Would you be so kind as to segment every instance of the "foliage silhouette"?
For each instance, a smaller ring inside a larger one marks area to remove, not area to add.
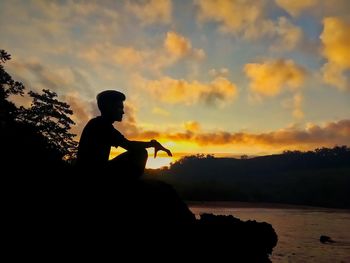
[[[4,70],[3,64],[7,61],[11,59],[10,53],[9,55],[5,50],[0,50],[0,116],[1,124],[4,126],[6,122],[10,122],[14,119],[17,112],[17,108],[16,108],[15,104],[8,100],[9,95],[23,95],[23,90],[25,89],[24,85],[20,82],[14,81],[10,75]]]
[[[15,96],[23,96],[25,88],[23,83],[13,80],[10,74],[6,72],[3,64],[10,60],[11,56],[4,50],[0,50],[0,122],[2,131],[1,140],[1,156],[3,163],[13,169],[23,167],[15,164],[21,163],[32,167],[39,167],[43,165],[63,165],[63,160],[71,160],[75,155],[77,144],[72,137],[76,136],[68,131],[74,123],[69,116],[73,113],[70,109],[69,105],[56,99],[57,94],[47,89],[43,89],[43,95],[29,90],[28,94],[32,99],[31,108],[25,108],[21,106],[19,109],[9,98]]]
[[[68,104],[57,100],[57,94],[45,88],[42,95],[30,90],[28,93],[33,99],[31,107],[27,109],[23,107],[20,107],[17,118],[20,122],[25,123],[36,128],[37,131],[45,137],[49,148],[57,151],[62,158],[70,160],[74,158],[76,154],[77,142],[73,140],[74,134],[69,132],[71,125],[75,124],[68,116],[73,114],[73,112]]]

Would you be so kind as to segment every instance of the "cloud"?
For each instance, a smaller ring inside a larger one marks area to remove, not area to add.
[[[286,18],[284,17],[279,17],[277,22],[275,25],[275,33],[278,37],[276,43],[272,45],[272,50],[288,50],[286,51],[292,50],[300,43],[303,38],[303,32],[301,28],[294,25]]]
[[[256,63],[250,63],[245,65],[244,69],[245,75],[251,79],[250,86],[250,91],[255,95],[265,97],[273,97],[281,93],[282,89],[286,87],[296,90],[303,84],[306,76],[306,71],[302,67],[295,64],[293,60],[280,59],[276,60],[271,60],[260,64]]]
[[[292,50],[299,44],[303,36],[303,33],[301,28],[295,25],[285,17],[278,17],[277,20],[270,19],[266,10],[272,7],[265,1],[259,1],[249,0],[245,1],[235,0],[196,0],[195,2],[198,7],[198,21],[201,23],[215,21],[219,26],[219,30],[224,33],[229,33],[250,40],[254,40],[258,38],[266,37],[271,39],[276,42],[271,47],[272,50]]]
[[[291,0],[293,1],[287,0],[275,0],[276,4],[285,10],[291,15],[295,17],[299,16],[302,11],[309,9],[313,7],[319,3],[319,0]]]
[[[310,17],[310,15],[320,18],[324,17],[338,15],[336,16],[348,17],[349,10],[350,6],[350,2],[347,0],[331,0],[333,1],[325,0],[292,0],[294,1],[286,0],[275,0],[275,2],[279,7],[283,9],[293,17],[296,18],[303,13],[307,13]]]
[[[87,79],[87,74],[81,69],[77,69],[70,67],[66,68],[54,67],[49,68],[42,65],[40,61],[36,59],[21,60],[20,59],[11,63],[9,68],[15,72],[17,77],[26,84],[26,83],[30,83],[30,85],[26,87],[30,90],[40,91],[43,89],[49,89],[61,94],[68,91],[68,92],[72,90],[79,91],[83,94],[90,96],[93,94],[93,89],[89,83]]]
[[[92,64],[97,65],[109,65],[118,64],[129,68],[136,66],[141,66],[146,62],[151,55],[149,52],[145,51],[138,50],[130,46],[121,46],[113,45],[107,42],[108,43],[99,43],[85,48],[80,51],[78,55],[80,57]]]
[[[27,0],[29,1],[13,1],[10,3],[1,3],[4,11],[1,14],[3,21],[7,21],[7,26],[2,30],[13,39],[19,41],[25,40],[26,48],[40,52],[57,53],[64,54],[68,53],[73,54],[89,41],[106,40],[115,36],[120,31],[120,20],[119,9],[111,2],[105,1],[103,5],[96,1],[58,1]],[[77,41],[77,32],[79,32],[79,37],[84,40],[81,42]]]
[[[339,18],[335,17],[328,17],[323,20],[324,29],[320,37],[323,45],[322,52],[323,56],[327,59],[327,63],[325,63],[321,70],[323,77],[324,82],[340,89],[341,90],[350,90],[350,86],[349,79],[346,75],[346,72],[350,70],[350,24]]]
[[[191,42],[186,38],[175,32],[171,31],[167,32],[164,44],[165,49],[172,55],[179,59],[180,58],[192,56],[193,58],[201,60],[205,57],[205,52],[201,49],[193,49],[192,46]]]
[[[302,119],[304,117],[304,113],[302,109],[302,104],[304,99],[302,94],[300,93],[298,93],[293,96],[294,107],[293,112],[293,117],[295,117],[297,119]]]
[[[209,83],[203,83],[195,80],[190,82],[182,79],[179,80],[168,77],[162,77],[157,80],[150,80],[139,77],[136,85],[142,87],[154,97],[161,101],[172,104],[176,104],[181,103],[189,105],[200,102],[204,102],[210,105],[216,104],[222,105],[232,101],[238,94],[238,90],[235,84],[231,82],[227,79],[219,76]]]
[[[126,10],[137,17],[141,22],[142,25],[161,24],[167,24],[171,22],[172,10],[172,4],[171,0],[148,0],[141,3],[136,3],[133,1],[128,1],[126,4]]]
[[[244,31],[248,31],[252,24],[256,23],[260,19],[262,15],[262,5],[261,1],[257,2],[256,1],[218,0],[196,0],[195,2],[198,7],[198,18],[200,22],[209,21],[215,21],[220,23],[220,30],[224,32],[230,32],[239,33]]]
[[[131,47],[117,47],[112,57],[112,58],[115,62],[119,64],[128,66],[141,65],[145,60],[147,56],[148,56],[146,52],[139,51]]]
[[[131,46],[120,46],[114,45],[108,42],[95,44],[91,46],[86,47],[79,51],[78,56],[79,57],[87,61],[95,67],[101,65],[107,66],[119,65],[126,69],[134,71],[136,69],[155,74],[160,76],[162,70],[173,65],[181,59],[185,59],[196,62],[205,58],[205,52],[201,49],[197,49],[193,48],[190,40],[179,34],[172,31],[166,33],[163,43],[163,46],[148,48],[150,49],[137,49]]]
[[[178,142],[189,142],[194,143],[202,147],[219,146],[227,146],[237,148],[253,148],[262,151],[270,151],[275,152],[288,149],[309,150],[319,147],[332,147],[335,145],[350,145],[350,119],[346,119],[334,122],[330,122],[320,125],[310,123],[303,128],[298,128],[292,127],[264,133],[232,132],[222,131],[206,132],[200,129],[196,129],[196,124],[200,127],[198,123],[189,123],[185,127],[186,131],[182,132],[166,133],[161,131],[145,130],[139,129],[132,139],[143,140],[147,140],[153,138],[158,138],[165,141]]]
[[[167,111],[163,109],[158,107],[154,107],[152,110],[152,113],[158,115],[165,116],[167,116],[165,117],[170,116],[170,112]]]
[[[165,48],[172,54],[176,56],[181,57],[188,55],[191,51],[192,47],[190,41],[182,36],[176,33],[171,31],[172,32],[167,32],[167,34],[164,43]]]
[[[229,69],[225,68],[217,69],[215,69],[214,68],[209,70],[209,75],[213,77],[226,77],[228,76],[230,72],[229,73]]]
[[[26,88],[37,90],[35,91],[40,91],[45,88],[51,89],[55,91],[61,86],[65,86],[67,84],[66,80],[62,78],[57,74],[52,72],[47,68],[42,65],[38,60],[30,60],[22,62],[13,62],[9,68],[14,71],[19,78],[27,83],[31,83],[31,87]]]
[[[189,132],[199,132],[201,129],[201,127],[199,123],[195,121],[189,121],[184,123],[185,130]]]
[[[73,112],[72,119],[75,123],[75,126],[72,127],[72,133],[77,134],[78,138],[79,138],[84,127],[91,118],[92,118],[93,114],[93,110],[95,103],[96,102],[90,102],[84,101],[80,98],[80,94],[77,92],[70,92],[63,96],[62,97],[63,101],[67,102],[70,106]]]
[[[122,122],[118,122],[117,126],[120,131],[127,137],[135,138],[138,137],[141,131],[141,128],[137,126],[137,116],[136,118],[137,109],[135,105],[129,102],[125,102],[124,105],[124,113]]]
[[[296,92],[293,96],[286,99],[282,100],[281,104],[284,108],[292,111],[292,115],[295,120],[298,121],[304,118],[304,114],[302,106],[303,106],[304,98],[303,94],[300,92]]]

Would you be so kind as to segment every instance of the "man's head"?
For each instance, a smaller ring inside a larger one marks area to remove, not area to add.
[[[123,102],[126,98],[124,94],[118,91],[114,90],[106,90],[98,94],[96,98],[97,100],[98,107],[101,113],[101,115],[113,121],[121,121],[124,113],[123,108],[124,110],[124,107]]]

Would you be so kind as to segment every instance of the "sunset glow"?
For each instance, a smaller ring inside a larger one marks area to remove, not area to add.
[[[126,93],[125,114],[122,123],[115,123],[115,127],[131,140],[144,140],[157,139],[174,153],[175,158],[153,158],[153,149],[148,150],[150,155],[147,167],[156,168],[170,163],[187,154],[217,154],[221,156],[257,155],[277,153],[286,150],[306,150],[337,145],[350,145],[350,1],[344,0],[292,0],[262,0],[202,0],[184,1],[180,0],[116,1],[77,1],[5,0],[0,2],[0,47],[13,55],[6,68],[16,80],[22,81],[28,89],[38,91],[48,87],[70,104],[74,112],[73,118],[76,123],[74,130],[78,140],[82,129],[89,119],[99,114],[95,100],[96,94],[105,89],[115,89]],[[29,101],[25,98],[17,99],[17,104],[25,104]],[[119,152],[117,148],[110,153],[113,158]]]

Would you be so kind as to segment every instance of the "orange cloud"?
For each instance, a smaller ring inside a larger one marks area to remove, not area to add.
[[[209,70],[209,75],[213,77],[227,77],[229,74],[229,69],[225,68],[217,69],[212,68],[214,69]]]
[[[277,95],[281,92],[283,87],[288,87],[295,90],[301,86],[304,82],[306,75],[306,71],[302,67],[295,64],[293,60],[278,59],[280,60],[273,60],[258,64],[259,63],[254,63],[246,64],[244,68],[244,72],[251,80],[250,85],[250,89],[252,93],[259,96],[272,97]]]
[[[322,54],[328,61],[322,68],[323,79],[325,83],[332,85],[342,90],[350,89],[349,79],[344,73],[350,70],[350,24],[337,17],[328,17],[323,20],[324,28],[322,33],[320,37],[323,45]]]
[[[221,32],[233,34],[237,36],[243,36],[243,38],[250,40],[265,37],[272,38],[276,43],[272,44],[271,49],[274,50],[291,50],[294,48],[301,42],[303,35],[302,29],[294,24],[285,17],[280,17],[276,20],[268,17],[268,13],[266,10],[270,7],[266,1],[262,1],[248,0],[244,1],[236,0],[196,0],[195,2],[198,9],[198,18],[199,22],[209,22],[213,21],[217,23]]]
[[[350,145],[350,120],[345,119],[337,122],[330,122],[323,125],[309,124],[303,129],[289,128],[263,133],[256,133],[238,132],[234,133],[222,131],[214,132],[194,132],[190,131],[174,133],[163,133],[159,131],[141,131],[136,135],[135,139],[143,139],[160,138],[165,141],[169,140],[175,142],[191,142],[203,147],[217,146],[238,148],[239,147],[253,147],[262,150],[277,151],[285,149],[295,149],[304,150],[313,149],[317,147],[332,147],[335,145]]]
[[[131,47],[121,47],[116,50],[116,51],[112,56],[112,57],[116,63],[117,62],[118,64],[130,66],[134,65],[138,65],[142,63],[144,60],[146,56],[146,54]]]
[[[72,132],[80,137],[80,134],[83,128],[86,124],[92,117],[92,110],[93,106],[92,103],[87,102],[80,99],[80,94],[76,92],[72,92],[74,93],[68,93],[64,96],[62,97],[63,101],[67,102],[70,106],[70,107],[73,112],[72,119],[75,123],[75,126],[72,127]]]
[[[152,110],[152,113],[155,114],[163,116],[169,116],[170,114],[171,113],[163,109],[158,107],[154,107]]]
[[[125,115],[124,113],[122,122],[118,122],[117,127],[118,125],[118,130],[119,130],[128,137],[137,137],[140,131],[138,127],[137,128],[136,113],[137,110],[135,106],[128,102],[124,102],[124,109]]]
[[[200,130],[201,128],[199,123],[195,121],[189,121],[184,123],[184,128],[185,126],[186,131],[195,132],[201,131]]]
[[[325,0],[292,0],[294,1],[288,0],[275,0],[276,4],[287,12],[295,18],[301,15],[303,12],[309,15],[316,16],[319,18],[336,15],[346,17],[348,16],[350,4],[348,0],[331,0],[333,1]]]
[[[35,59],[18,59],[18,61],[13,61],[9,66],[9,70],[16,72],[16,77],[19,77],[20,81],[23,81],[26,86],[29,90],[34,90],[39,92],[43,89],[49,88],[54,91],[58,93],[59,95],[71,89],[76,90],[85,94],[91,95],[93,94],[91,86],[87,80],[86,72],[81,69],[78,69],[70,67],[66,67],[62,68],[58,67],[47,67],[42,64],[39,60]]]
[[[203,49],[197,49],[193,48],[190,40],[179,34],[174,32],[167,32],[163,42],[163,47],[139,50],[131,46],[115,46],[108,42],[95,44],[91,46],[86,47],[79,51],[78,56],[89,62],[93,66],[106,65],[113,66],[116,64],[133,71],[137,69],[161,75],[162,69],[169,67],[181,59],[187,59],[195,61],[200,61],[205,58],[206,55]]]
[[[277,41],[272,47],[273,50],[291,50],[295,48],[301,41],[303,37],[303,32],[301,28],[294,25],[286,18],[284,17],[279,17],[279,18],[275,26],[275,33],[278,37]]]
[[[128,1],[126,4],[126,9],[140,20],[142,25],[148,25],[157,23],[166,24],[171,22],[172,4],[171,0],[148,0],[141,3],[136,3],[133,1]]]
[[[319,3],[319,1],[317,0],[291,0],[293,1],[287,0],[275,0],[275,1],[280,7],[284,9],[291,15],[295,17],[298,16],[303,11],[315,6],[315,5]]]
[[[190,53],[191,49],[192,49],[190,41],[182,36],[174,32],[168,32],[164,43],[165,48],[171,53],[175,55],[180,57],[185,56]]]
[[[169,53],[177,58],[183,58],[181,57],[191,56],[197,59],[202,59],[206,56],[205,55],[204,51],[201,49],[193,49],[192,46],[191,42],[186,38],[173,31],[169,32],[168,31],[164,42],[164,46],[165,48]]]
[[[232,0],[196,0],[195,2],[198,7],[198,18],[200,22],[209,21],[215,21],[220,23],[220,30],[223,32],[242,33],[249,37],[254,37],[261,34],[267,27],[267,30],[271,26],[269,22],[261,19],[264,14],[263,1],[256,1],[250,0],[246,1]],[[255,26],[259,20],[260,23],[260,30],[255,30]]]
[[[237,96],[238,92],[236,85],[227,79],[219,76],[209,83],[204,83],[197,81],[190,82],[183,79],[179,80],[168,77],[163,77],[158,80],[149,80],[139,77],[137,85],[142,87],[156,98],[164,102],[174,104],[178,103],[193,104],[201,101],[211,105],[216,104],[222,105],[223,104],[232,101]]]
[[[294,107],[293,112],[293,116],[297,119],[302,119],[304,117],[304,113],[302,109],[302,107],[303,99],[304,99],[302,94],[300,93],[298,93],[293,96]]]

